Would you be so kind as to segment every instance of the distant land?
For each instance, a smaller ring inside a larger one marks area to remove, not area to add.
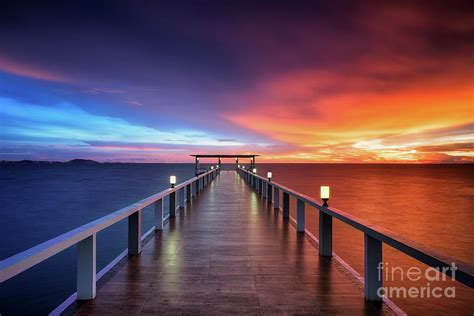
[[[2,164],[76,164],[99,164],[100,162],[92,160],[86,159],[75,159],[64,162],[56,161],[37,161],[31,160],[11,161],[6,161],[4,160],[0,162]]]

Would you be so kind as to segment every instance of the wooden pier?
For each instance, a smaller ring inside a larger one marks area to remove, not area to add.
[[[249,169],[239,165],[236,159],[235,170],[221,171],[220,164],[177,185],[175,176],[170,176],[170,188],[164,190],[126,207],[17,254],[0,262],[0,283],[5,281],[73,246],[77,248],[77,291],[55,309],[52,314],[80,315],[215,314],[340,314],[361,315],[404,314],[395,304],[381,295],[382,281],[378,276],[382,260],[382,243],[387,245],[449,276],[454,280],[469,287],[474,288],[474,266],[429,249],[384,228],[376,226],[341,210],[328,206],[326,196],[322,196],[324,203],[272,181],[270,172],[266,177],[258,176],[256,168]],[[333,218],[364,233],[364,277],[360,276],[332,252]],[[128,249],[101,271],[96,272],[96,234],[123,220],[128,220]],[[319,217],[318,237],[314,236],[305,228],[305,205],[318,210],[313,215]],[[143,235],[141,217],[145,207],[154,205],[155,224],[152,230]],[[290,215],[290,199],[296,199],[296,219]],[[165,213],[164,203],[169,206],[169,212]],[[450,269],[455,262],[456,270]]]
[[[97,296],[94,300],[72,306],[68,312],[82,315],[125,314],[212,314],[232,313],[243,314],[329,314],[372,315],[390,313],[386,307],[367,302],[364,298],[363,288],[335,260],[318,256],[318,251],[302,233],[297,233],[295,228],[257,194],[234,172],[223,171],[200,196],[142,247],[141,254],[133,257],[112,271],[104,284],[98,287]]]

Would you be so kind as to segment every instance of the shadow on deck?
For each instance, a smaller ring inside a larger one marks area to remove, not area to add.
[[[283,220],[280,214],[253,192],[235,172],[223,172],[190,204],[165,226],[164,231],[159,231],[143,246],[142,253],[124,260],[99,282],[96,300],[73,304],[65,313],[82,315],[99,314],[155,315],[168,314],[221,314],[225,313],[244,314],[333,314],[368,315],[392,314],[386,305],[377,306],[364,300],[363,289],[336,260],[318,256],[317,248],[302,234],[298,234],[289,221]]]

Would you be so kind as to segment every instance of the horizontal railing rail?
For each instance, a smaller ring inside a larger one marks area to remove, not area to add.
[[[130,205],[40,244],[10,257],[0,261],[0,282],[3,282],[15,276],[74,245],[78,244],[77,253],[77,299],[94,299],[96,290],[96,234],[101,231],[123,220],[128,217],[128,254],[137,254],[141,252],[141,209],[155,203],[155,230],[163,230],[163,223],[166,218],[163,213],[163,199],[169,196],[169,218],[175,217],[176,209],[182,208],[194,197],[213,179],[220,170],[213,169],[207,172],[150,196]],[[175,197],[178,192],[178,199]]]
[[[377,290],[382,287],[382,281],[378,276],[379,270],[384,267],[379,266],[382,261],[382,242],[433,268],[470,288],[474,288],[474,266],[450,256],[439,253],[380,226],[374,225],[351,214],[330,206],[325,206],[316,199],[293,190],[283,185],[242,168],[237,168],[237,172],[259,193],[267,199],[269,203],[273,203],[275,209],[282,210],[284,218],[289,218],[290,206],[289,199],[290,195],[297,200],[297,217],[296,221],[297,231],[305,232],[305,214],[304,210],[306,205],[316,208],[319,212],[319,253],[323,256],[332,256],[332,218],[335,218],[364,233],[364,289],[365,297],[369,300],[377,301],[382,299]],[[283,207],[280,209],[280,191],[282,195]]]

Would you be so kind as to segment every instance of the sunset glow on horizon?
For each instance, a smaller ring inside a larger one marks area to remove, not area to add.
[[[19,1],[0,5],[0,160],[64,160],[83,158],[101,161],[144,162],[193,162],[192,154],[256,153],[260,162],[394,163],[474,163],[474,53],[472,6],[469,2],[368,2],[364,4],[347,2],[256,3],[198,2],[179,6],[167,3],[120,1],[111,8],[88,1],[77,3],[49,2],[45,5]]]

